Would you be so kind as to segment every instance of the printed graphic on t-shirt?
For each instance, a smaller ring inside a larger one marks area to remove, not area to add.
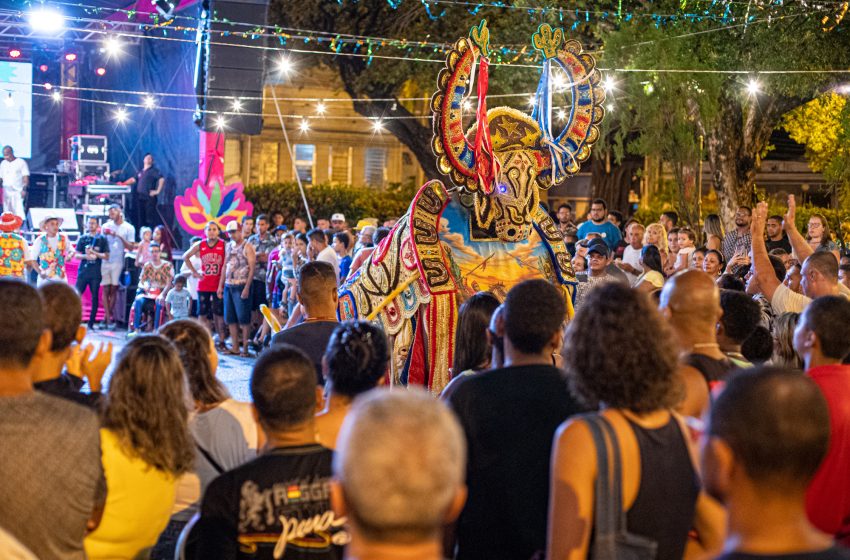
[[[249,480],[243,483],[240,490],[240,509],[238,527],[240,548],[249,553],[254,552],[258,549],[274,545],[273,558],[282,558],[287,550],[317,553],[333,551],[333,547],[346,545],[350,537],[343,527],[346,521],[345,517],[336,517],[330,507],[328,477],[306,476],[275,484],[270,488],[261,489],[256,482]]]

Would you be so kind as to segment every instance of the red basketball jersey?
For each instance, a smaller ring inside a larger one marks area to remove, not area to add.
[[[198,284],[198,291],[213,292],[217,291],[224,266],[225,248],[225,242],[219,238],[212,248],[206,240],[201,241],[200,246],[201,271],[202,276]]]

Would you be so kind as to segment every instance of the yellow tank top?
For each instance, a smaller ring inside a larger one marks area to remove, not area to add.
[[[115,434],[108,429],[101,429],[102,460],[107,486],[107,497],[102,520],[97,529],[86,537],[84,542],[85,550],[90,560],[103,559],[133,559],[142,551],[153,546],[168,522],[175,499],[176,481],[172,476],[150,466],[138,457],[130,457],[122,450]]]

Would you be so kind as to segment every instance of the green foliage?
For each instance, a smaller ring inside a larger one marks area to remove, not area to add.
[[[576,28],[568,32],[569,37],[588,42],[596,26],[578,14],[581,9],[598,9],[598,4],[589,0],[576,0],[570,4],[570,9],[560,12],[556,9],[546,11],[481,7],[473,9],[463,5],[429,4],[416,0],[313,1],[308,9],[290,9],[286,2],[271,2],[269,21],[292,28],[320,30],[333,34],[352,34],[411,40],[409,47],[415,47],[415,39],[452,44],[469,34],[470,28],[486,18],[490,32],[491,62],[489,94],[534,93],[541,70],[522,66],[536,60],[530,37],[543,22],[570,30],[573,22],[578,20]],[[444,60],[447,52],[438,47],[398,49],[386,44],[371,44],[364,40],[356,49],[350,43],[341,47],[340,53],[368,54],[370,47],[380,47],[375,58],[342,56],[338,57],[318,56],[312,58],[311,63],[326,64],[338,70],[347,90],[359,97],[385,98],[407,96],[411,84],[424,96],[434,93],[442,63],[430,63],[421,59]],[[563,8],[563,3],[556,0],[513,0],[509,3],[514,6],[528,5],[537,8]],[[510,105],[527,110],[526,96],[490,100],[489,106]],[[382,105],[373,104],[373,110],[380,114],[386,110]],[[325,45],[312,45],[311,50],[327,50]],[[512,51],[524,51],[521,55],[503,51],[503,47]],[[513,62],[520,63],[510,67],[496,65]],[[381,56],[398,57],[403,59],[382,58]]]
[[[643,5],[644,11],[679,16],[669,21],[662,17],[635,17],[602,36],[605,47],[599,66],[620,69],[609,74],[617,84],[607,103],[615,108],[608,117],[606,141],[613,144],[614,153],[621,157],[628,153],[658,156],[674,168],[697,166],[700,136],[705,140],[705,156],[713,169],[714,184],[723,200],[721,218],[728,223],[731,218],[730,210],[737,202],[749,199],[760,156],[765,153],[771,131],[780,124],[781,115],[837,84],[844,76],[817,70],[847,68],[850,37],[847,18],[827,32],[820,20],[840,8],[825,6],[814,7],[793,3],[697,3],[678,0],[660,0]],[[811,73],[772,73],[777,70],[799,70]],[[845,162],[840,168],[850,177],[850,166]],[[748,91],[747,86],[752,80],[758,91]],[[676,178],[682,183],[682,172]],[[680,184],[681,193],[688,190]]]
[[[790,135],[792,139],[805,145],[807,158],[813,170],[822,172],[827,181],[839,186],[843,205],[850,205],[850,139],[850,104],[845,96],[833,92],[820,96],[784,116],[783,127]]]
[[[321,218],[329,219],[333,213],[340,212],[344,214],[348,223],[353,225],[363,218],[377,218],[380,223],[388,219],[400,217],[406,212],[418,188],[412,184],[393,184],[384,189],[338,185],[322,184],[305,187],[305,192],[314,220]],[[295,216],[307,219],[297,182],[286,182],[245,186],[245,197],[254,204],[255,214],[279,211],[283,214],[285,223],[291,224]]]

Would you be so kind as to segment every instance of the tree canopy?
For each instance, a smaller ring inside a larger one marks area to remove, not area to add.
[[[804,2],[753,0],[661,0],[631,4],[580,0],[564,8],[563,3],[543,0],[482,3],[440,0],[323,0],[303,10],[283,10],[283,2],[272,3],[271,19],[281,25],[330,33],[435,42],[427,48],[395,49],[384,45],[379,52],[403,58],[395,59],[344,56],[320,58],[338,70],[347,93],[354,99],[389,99],[381,103],[355,103],[355,110],[367,116],[412,117],[423,111],[397,100],[410,91],[430,96],[442,63],[422,59],[443,60],[448,47],[482,18],[487,18],[494,50],[490,94],[533,92],[539,75],[529,37],[541,22],[565,28],[568,38],[577,38],[598,57],[599,65],[615,85],[609,95],[606,134],[596,150],[597,156],[609,150],[620,160],[631,155],[653,155],[672,165],[684,196],[695,179],[698,160],[704,157],[711,172],[724,220],[729,223],[738,204],[751,204],[755,195],[755,173],[773,130],[780,126],[784,114],[850,78],[850,29],[838,1],[811,6]],[[386,120],[386,128],[411,149],[429,177],[438,176],[430,149],[431,125],[427,119]],[[488,103],[528,108],[522,97]],[[378,45],[368,41],[354,48],[361,54]],[[340,51],[353,52],[349,45]]]

